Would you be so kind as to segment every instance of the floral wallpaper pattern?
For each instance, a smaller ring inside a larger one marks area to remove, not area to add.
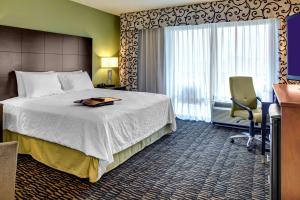
[[[145,29],[154,29],[169,26],[192,25],[207,23],[212,23],[236,21],[241,21],[272,18],[279,18],[281,22],[280,29],[279,54],[280,62],[279,79],[281,83],[287,83],[286,76],[287,72],[286,51],[287,42],[286,39],[286,17],[295,13],[300,12],[300,0],[221,0],[223,1],[210,2],[191,5],[174,7],[143,11],[131,13],[126,13],[121,15],[121,39],[120,62],[120,77],[121,85],[127,85],[128,89],[133,90],[137,90],[137,75],[139,39],[139,31]]]

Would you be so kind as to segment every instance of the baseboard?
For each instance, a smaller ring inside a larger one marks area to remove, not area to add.
[[[222,127],[231,128],[235,129],[248,131],[249,130],[249,126],[241,125],[233,124],[218,122],[212,122],[212,124],[218,126]],[[260,132],[261,131],[261,127],[259,126],[255,126],[254,128],[256,132]],[[267,130],[269,130],[269,127],[267,127]]]

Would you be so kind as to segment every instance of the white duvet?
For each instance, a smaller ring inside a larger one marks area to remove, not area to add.
[[[121,151],[144,139],[167,124],[171,124],[174,132],[176,128],[176,123],[174,114],[170,99],[166,96],[157,94],[100,89],[92,89],[44,97],[34,98],[25,98],[17,97],[0,102],[4,105],[4,128],[22,134],[41,139],[69,147],[83,152],[87,155],[95,157],[100,160],[98,178],[100,178],[109,163],[113,162],[113,154]],[[76,100],[92,97],[113,97],[122,99],[122,101],[118,101],[113,105],[101,107],[93,108],[81,106],[73,103]]]

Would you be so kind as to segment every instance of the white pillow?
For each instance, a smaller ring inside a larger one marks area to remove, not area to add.
[[[40,74],[30,73],[28,74],[22,74],[22,78],[24,86],[26,93],[26,97],[32,98],[33,97],[38,97],[47,96],[55,94],[59,94],[64,93],[62,89],[61,90],[61,85],[59,81],[58,76],[56,73],[46,73]]]
[[[80,70],[78,70],[76,71],[62,72],[55,72],[59,75],[67,75],[72,74],[81,73],[84,71]]]
[[[63,90],[67,91],[70,90],[78,91],[80,90],[93,89],[94,87],[89,76],[87,72],[82,72],[80,73],[76,73],[62,74],[58,74],[59,79],[62,85]]]
[[[29,72],[19,71],[15,71],[17,83],[18,96],[21,97],[26,97],[26,93],[24,85],[22,78],[22,74],[40,74],[49,73],[53,73],[53,71],[41,72]]]
[[[64,72],[56,72],[58,75],[58,77],[61,83],[63,91],[64,90],[68,90],[68,89],[65,89],[64,86],[64,85],[68,88],[68,79],[67,77],[73,74],[83,73],[83,71],[81,70],[77,70],[79,71]]]

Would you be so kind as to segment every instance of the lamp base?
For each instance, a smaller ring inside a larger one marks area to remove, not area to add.
[[[107,84],[110,85],[112,84],[112,70],[108,70],[107,73],[107,79],[108,77],[107,81],[108,79]]]

